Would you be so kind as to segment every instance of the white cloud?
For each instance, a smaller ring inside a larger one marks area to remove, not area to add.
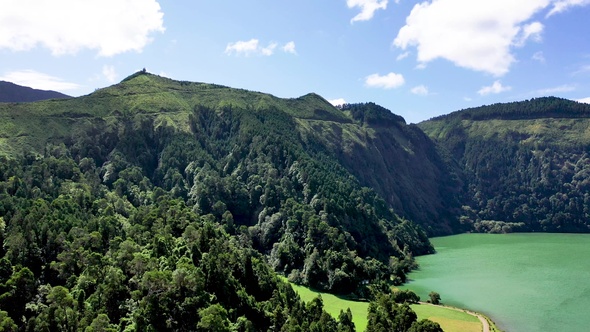
[[[224,52],[228,55],[233,55],[231,54],[248,56],[251,55],[260,55],[269,56],[273,55],[278,45],[276,42],[272,42],[265,47],[261,47],[259,40],[254,38],[247,41],[239,41],[232,43],[228,43]],[[282,50],[287,53],[296,54],[295,47],[295,43],[292,41],[285,44],[282,48]]]
[[[567,84],[555,87],[538,90],[537,89],[537,94],[545,95],[559,93],[566,92],[570,92],[576,90],[576,85]]]
[[[517,38],[515,45],[520,47],[524,45],[527,40],[531,39],[536,42],[541,42],[541,34],[544,28],[544,26],[539,22],[532,22],[534,23],[524,25],[520,31],[520,35]]]
[[[342,98],[338,98],[336,99],[332,99],[327,101],[334,106],[338,106],[341,105],[346,104],[346,100]]]
[[[282,50],[287,53],[296,54],[297,54],[295,46],[295,43],[292,41],[290,41],[283,46]]]
[[[542,63],[546,63],[544,62],[546,61],[544,55],[542,51],[539,51],[534,54],[533,53],[532,59],[538,61]]]
[[[488,95],[491,94],[496,94],[507,91],[511,90],[511,86],[504,86],[499,82],[501,81],[496,81],[490,86],[482,87],[477,93],[482,96]]]
[[[108,82],[112,83],[116,82],[118,75],[115,70],[114,66],[106,65],[104,65],[102,71],[103,76],[105,77]]]
[[[496,76],[501,76],[507,73],[515,59],[510,49],[532,37],[537,39],[542,29],[542,24],[538,22],[528,23],[532,16],[549,5],[549,0],[506,0],[484,1],[462,0],[432,0],[415,5],[406,20],[406,25],[400,29],[394,41],[394,45],[404,50],[415,45],[417,52],[417,60],[421,63],[426,63],[439,58],[446,59],[463,68],[490,73]]]
[[[387,89],[391,89],[396,88],[402,86],[405,82],[403,75],[392,72],[386,75],[382,76],[378,74],[374,74],[370,75],[365,78],[365,85],[368,87],[382,88]]]
[[[74,54],[83,49],[97,50],[99,56],[111,56],[129,51],[135,51],[140,52],[153,39],[149,36],[154,32],[164,32],[163,17],[160,6],[156,0],[56,0],[52,1],[40,0],[4,0],[0,14],[0,49],[8,49],[14,51],[27,51],[39,46],[49,49],[55,55]]]
[[[576,100],[577,102],[590,104],[590,97],[585,97],[587,98],[584,98]]]
[[[388,0],[347,0],[347,4],[348,8],[360,7],[361,12],[351,19],[351,23],[358,21],[365,21],[369,20],[373,18],[375,12],[380,9],[385,10],[388,4]]]
[[[423,85],[419,85],[411,89],[411,93],[418,95],[420,95],[425,96],[429,94],[429,91],[427,87]]]
[[[229,55],[234,53],[240,55],[240,54],[245,55],[249,55],[258,52],[259,48],[259,43],[258,39],[252,39],[248,41],[238,41],[234,43],[229,43],[226,47],[225,53]]]
[[[46,90],[63,91],[80,89],[80,84],[65,82],[61,79],[50,75],[31,70],[23,70],[21,71],[17,71],[9,72],[2,76],[0,76],[0,80],[8,81],[20,85],[30,87],[37,89]]]
[[[579,6],[584,6],[590,4],[590,0],[557,0],[553,5],[553,7],[547,15],[547,17],[551,16],[555,14],[560,13],[570,8],[570,7]]]
[[[269,56],[273,54],[275,49],[276,48],[278,44],[276,43],[272,43],[267,46],[268,47],[262,48],[261,49],[261,53],[266,56]]]
[[[410,52],[406,51],[408,52],[405,52],[401,54],[399,54],[396,58],[397,62],[398,61],[402,60],[406,58],[410,55]]]

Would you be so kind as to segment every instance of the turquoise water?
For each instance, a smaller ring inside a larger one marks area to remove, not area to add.
[[[491,317],[502,330],[509,331],[590,331],[590,234],[533,234],[467,234],[431,239],[438,254],[417,257],[420,269],[410,274],[411,281],[405,287],[414,290],[423,300],[427,299],[431,290],[440,293],[443,303],[479,311]]]

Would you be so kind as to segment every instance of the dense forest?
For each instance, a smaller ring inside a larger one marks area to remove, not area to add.
[[[460,217],[463,223],[473,225],[473,230],[485,232],[536,231],[565,232],[590,232],[590,188],[589,184],[590,166],[590,105],[558,98],[548,97],[517,103],[499,104],[456,112],[420,124],[421,128],[439,143],[440,149],[451,155],[461,168],[464,181],[464,203]]]
[[[535,231],[586,232],[590,230],[590,106],[558,98],[544,98],[459,111],[415,125],[373,103],[349,104],[336,108],[315,93],[292,99],[211,84],[175,81],[140,71],[115,85],[78,98],[22,103],[0,103],[0,306],[0,331],[354,331],[350,311],[343,311],[336,320],[324,311],[321,298],[304,304],[285,280],[371,303],[367,317],[371,331],[441,331],[437,323],[419,321],[405,302],[416,297],[391,293],[391,286],[405,282],[407,273],[416,267],[414,256],[435,252],[427,237],[468,231],[487,232]]]
[[[370,180],[355,173],[356,166],[345,163],[363,144],[384,154],[373,142],[377,131],[313,94],[286,101],[263,94],[198,83],[172,81],[146,73],[137,73],[117,85],[84,97],[27,104],[0,104],[2,127],[0,174],[0,235],[3,241],[0,264],[0,322],[5,330],[59,331],[352,331],[350,312],[343,312],[337,321],[323,311],[321,299],[304,304],[277,272],[300,284],[364,300],[378,300],[394,284],[404,282],[408,271],[416,266],[412,256],[434,252],[424,228],[399,215],[379,191],[364,184]],[[398,320],[395,313],[373,312],[374,320],[402,322],[417,331],[436,331],[437,325],[418,321],[404,308]],[[345,139],[329,141],[334,134]]]

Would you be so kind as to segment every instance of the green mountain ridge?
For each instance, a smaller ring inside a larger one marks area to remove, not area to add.
[[[427,237],[469,231],[493,232],[526,231],[588,231],[590,159],[588,153],[590,133],[587,107],[567,100],[547,98],[462,111],[415,125],[375,103],[351,104],[336,108],[316,93],[286,100],[267,94],[211,84],[177,81],[140,71],[120,83],[77,98],[26,103],[0,103],[0,293],[0,327],[35,331],[64,330],[308,331],[350,331],[350,314],[343,312],[336,321],[323,311],[321,299],[304,305],[288,285],[276,276],[277,271],[294,282],[354,298],[375,300],[407,318],[405,327],[413,326],[410,308],[392,303],[394,298],[380,295],[390,292],[390,283],[401,284],[415,264],[413,257],[435,251]],[[371,318],[395,325],[396,317],[381,318],[378,309]]]
[[[394,191],[385,187],[369,188],[379,180],[362,174],[368,166],[376,165],[374,171],[431,156],[421,150],[427,136],[406,137],[407,126],[397,118],[386,126],[371,124],[371,118],[392,118],[373,104],[356,105],[346,110],[337,109],[315,93],[292,99],[282,99],[266,94],[201,83],[179,82],[140,71],[118,84],[78,98],[27,103],[0,103],[0,274],[0,325],[4,330],[133,331],[353,331],[350,313],[343,312],[337,321],[323,311],[321,298],[305,304],[275,272],[282,273],[294,282],[359,299],[375,299],[389,290],[389,283],[402,283],[415,264],[412,256],[434,252],[423,228],[394,211],[393,202],[403,206],[407,202],[382,194]],[[429,231],[450,231],[447,224],[421,220]],[[406,157],[390,157],[385,148],[392,147]],[[381,160],[377,163],[356,163],[359,157]],[[420,212],[409,204],[406,213]],[[439,175],[432,158],[433,177]],[[407,327],[417,318],[408,315]]]
[[[155,127],[167,126],[184,133],[190,132],[189,115],[196,106],[215,109],[243,109],[255,111],[268,110],[283,112],[295,119],[300,136],[307,148],[314,149],[313,143],[319,140],[322,147],[343,164],[362,185],[374,188],[400,215],[425,225],[431,234],[448,234],[452,232],[448,188],[441,188],[436,182],[445,182],[444,165],[439,159],[431,144],[415,126],[407,126],[402,118],[374,104],[361,105],[358,109],[339,110],[317,95],[312,93],[298,98],[282,99],[267,94],[202,83],[180,82],[147,73],[138,72],[114,86],[99,90],[89,95],[64,101],[49,101],[27,105],[0,105],[0,117],[4,119],[3,136],[0,140],[0,152],[10,155],[29,149],[40,153],[47,142],[61,142],[67,139],[70,133],[93,123],[113,123],[121,119],[130,119],[143,116],[152,119]],[[419,173],[421,168],[414,167],[417,163],[428,168],[422,174],[424,186],[416,186],[412,179],[418,176],[404,177],[407,172]],[[364,107],[378,109],[363,112]],[[401,177],[392,177],[392,172],[397,172]],[[413,145],[412,138],[418,145],[417,149]],[[372,168],[374,175],[365,171]],[[401,173],[395,169],[405,169]]]
[[[588,153],[590,146],[590,105],[553,97],[545,97],[522,102],[492,105],[452,113],[419,124],[420,128],[455,159],[463,173],[465,198],[461,217],[463,222],[473,224],[477,230],[500,232],[513,230],[528,231],[576,232],[590,232],[588,219],[589,189],[586,185],[588,170]]]
[[[200,215],[212,214],[221,221],[231,219],[233,233],[240,229],[251,237],[254,247],[267,256],[274,268],[308,285],[345,293],[354,291],[361,280],[383,279],[381,273],[398,275],[401,281],[411,262],[411,255],[433,252],[424,231],[413,223],[398,216],[417,216],[430,232],[451,232],[450,226],[430,220],[424,208],[387,188],[389,182],[365,176],[366,166],[383,173],[393,166],[408,167],[409,160],[431,157],[405,135],[414,131],[402,122],[376,128],[356,122],[354,117],[333,106],[315,93],[292,99],[282,99],[266,94],[201,83],[179,82],[140,71],[113,86],[82,97],[61,101],[52,100],[29,104],[0,104],[0,115],[3,119],[1,150],[9,156],[36,154],[46,158],[58,151],[78,165],[91,165],[101,184],[117,192],[119,196],[137,208],[147,203],[143,188],[160,188],[183,200]],[[399,162],[385,151],[387,144],[407,156]],[[369,262],[374,262],[383,272],[367,272]],[[414,185],[406,179],[396,186],[409,189]],[[339,269],[342,274],[334,281],[328,275]],[[426,211],[436,215],[438,206],[432,205]],[[416,140],[416,144],[427,144],[423,135]],[[432,177],[441,176],[434,164]],[[31,189],[43,187],[30,182]],[[330,255],[337,254],[338,259],[330,261]],[[389,263],[391,257],[402,263]]]

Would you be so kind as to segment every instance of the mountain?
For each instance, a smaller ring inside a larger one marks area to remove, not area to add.
[[[395,279],[395,283],[405,281],[405,273],[414,265],[412,256],[434,252],[426,234],[447,234],[457,230],[453,210],[458,204],[453,175],[434,145],[416,126],[406,125],[403,119],[374,104],[359,104],[336,108],[315,93],[292,99],[281,99],[267,94],[202,83],[179,82],[140,71],[113,86],[82,97],[22,104],[0,104],[0,154],[24,166],[21,170],[5,169],[2,177],[5,194],[25,200],[41,198],[49,203],[80,190],[93,198],[94,204],[102,199],[117,202],[111,211],[119,222],[118,227],[127,227],[142,210],[155,204],[163,193],[180,200],[199,216],[204,216],[223,225],[230,234],[241,238],[264,256],[275,270],[290,276],[292,280],[321,289],[364,297],[362,282]],[[9,255],[17,255],[15,244],[22,229],[16,221],[24,215],[8,209],[1,214],[7,226]],[[51,268],[40,263],[33,272],[47,278],[51,276]],[[100,204],[88,212],[97,219],[105,209]],[[50,264],[56,260],[56,251],[41,260]],[[35,267],[15,257],[13,263]],[[35,234],[49,231],[41,228]],[[50,237],[60,232],[53,230]]]
[[[299,330],[350,331],[351,312],[342,312],[337,321],[324,312],[321,297],[305,305],[283,279],[359,299],[376,300],[390,309],[390,321],[414,318],[409,307],[393,303],[390,285],[405,282],[407,273],[416,267],[413,256],[435,252],[427,237],[467,231],[494,232],[527,231],[589,232],[590,217],[590,106],[552,97],[462,110],[415,125],[374,103],[349,104],[336,108],[316,93],[286,100],[263,93],[210,84],[171,80],[141,71],[117,84],[78,98],[44,100],[30,103],[0,103],[0,252],[0,324],[6,330],[239,331]]]
[[[485,106],[459,111],[421,123],[418,126],[451,155],[462,171],[464,205],[460,218],[463,223],[472,224],[475,230],[489,232],[525,231],[568,232],[590,232],[590,212],[588,208],[590,201],[590,189],[588,185],[590,170],[590,105],[553,97],[544,97],[526,101]]]
[[[40,90],[18,85],[13,83],[4,81],[0,81],[0,102],[10,103],[19,102],[31,102],[50,99],[60,99],[71,98],[71,97],[62,93],[54,91]]]

